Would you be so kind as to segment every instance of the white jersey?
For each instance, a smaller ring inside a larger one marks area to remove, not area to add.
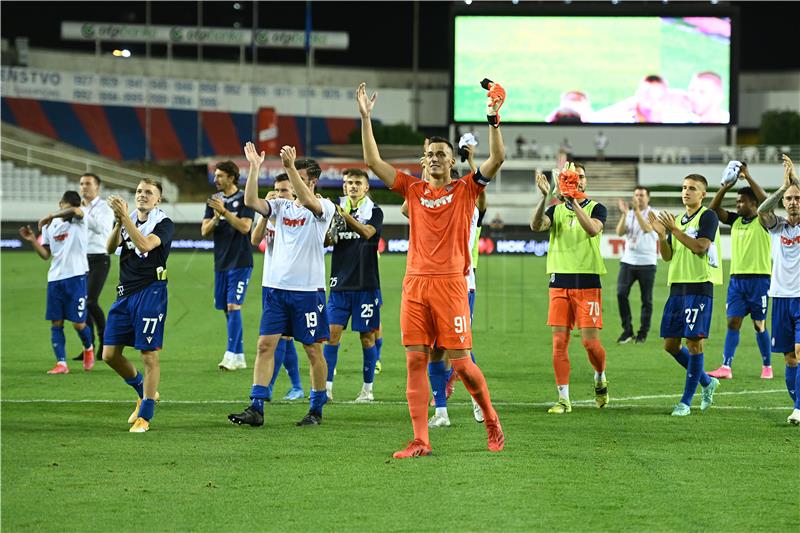
[[[316,291],[326,286],[325,274],[324,245],[325,235],[335,212],[335,205],[330,201],[321,197],[322,213],[319,218],[306,208],[298,205],[295,201],[283,199],[267,200],[271,210],[270,217],[275,216],[275,233],[270,253],[269,241],[266,250],[262,283],[264,287],[298,291]]]
[[[108,238],[113,229],[114,221],[114,213],[105,201],[97,197],[87,205],[81,206],[84,212],[88,235],[87,254],[107,254],[106,246]]]
[[[772,228],[768,229],[771,238],[772,252],[772,273],[769,293],[769,297],[794,298],[800,297],[800,224],[792,226],[785,218],[776,215],[777,222]]]
[[[625,241],[625,248],[620,262],[630,265],[640,266],[647,265],[656,265],[658,256],[657,249],[657,236],[654,230],[646,233],[642,229],[632,208],[627,214],[625,221],[626,226]],[[658,212],[649,207],[640,213],[644,220],[647,220],[651,211],[658,216]]]
[[[54,218],[51,223],[44,226],[42,230],[42,244],[50,247],[51,257],[51,262],[48,274],[48,282],[61,280],[85,274],[89,270],[87,256],[87,225],[84,220],[74,217],[70,223],[60,218]]]
[[[477,236],[477,225],[479,217],[479,211],[476,205],[474,209],[470,224],[470,231],[468,253],[469,251],[469,272],[466,277],[468,288],[468,290],[472,291],[476,290],[476,286],[475,265],[473,265],[472,260],[473,255],[472,251],[474,247]]]

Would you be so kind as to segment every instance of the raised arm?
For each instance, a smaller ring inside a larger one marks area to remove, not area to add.
[[[496,175],[503,163],[505,158],[505,151],[502,136],[499,127],[489,126],[489,146],[490,152],[489,157],[485,162],[480,165],[480,172],[482,176],[488,179],[493,179]]]
[[[725,224],[729,224],[727,211],[721,208],[722,200],[727,192],[732,188],[736,181],[732,182],[727,182],[717,191],[708,208],[716,213],[720,221]]]
[[[47,215],[38,221],[38,230],[41,231],[43,227],[51,222],[55,218],[71,218],[84,219],[84,212],[78,207],[69,207]]]
[[[371,119],[371,114],[377,95],[375,91],[370,99],[366,94],[366,83],[361,83],[358,87],[356,93],[356,97],[361,118],[362,149],[363,149],[364,160],[369,169],[375,174],[390,188],[393,186],[396,175],[396,169],[381,158],[378,147],[373,134]]]
[[[765,190],[756,182],[750,174],[746,163],[743,163],[741,169],[740,173],[745,179],[753,191],[756,197],[757,202],[761,203],[767,198],[767,194]]]
[[[121,235],[121,223],[119,220],[115,220],[115,222],[111,232],[107,240],[106,246],[106,250],[108,254],[113,254],[120,245],[122,240]]]
[[[624,200],[620,199],[618,201],[618,205],[621,215],[615,230],[618,237],[619,236],[623,236],[627,231],[627,226],[626,221],[628,210],[628,205]]]
[[[218,225],[220,220],[221,214],[215,209],[212,218],[204,218],[201,223],[201,236],[206,237],[210,236]],[[211,199],[206,204],[210,206]]]
[[[644,233],[648,233],[654,230],[648,220],[642,215],[641,211],[636,203],[634,201],[633,206],[634,214],[640,227]]]
[[[288,146],[281,147],[280,155],[285,169],[296,196],[299,203],[314,213],[315,216],[319,216],[324,212],[320,200],[308,187],[303,181],[295,167],[296,151],[294,147]]]
[[[29,225],[27,225],[19,228],[19,233],[22,238],[30,243],[35,251],[42,259],[46,260],[50,258],[51,254],[49,247],[43,245],[36,240],[36,235]]]
[[[245,155],[250,165],[246,182],[244,200],[246,206],[251,208],[266,217],[270,217],[270,208],[268,203],[259,197],[258,192],[258,177],[260,168],[265,158],[265,152],[258,153],[253,142],[247,142],[244,148]]]
[[[488,206],[487,194],[484,188],[479,194],[476,200],[476,205],[479,211],[479,212],[483,213],[487,210]]]
[[[758,214],[760,223],[767,229],[774,227],[777,221],[774,210],[780,203],[785,192],[794,184],[797,179],[791,159],[785,154],[783,155],[784,179],[782,186],[764,200],[758,208]]]
[[[537,186],[542,195],[540,202],[534,210],[530,224],[531,229],[535,232],[546,231],[551,227],[551,220],[545,214],[546,207],[550,203],[551,197],[550,185],[545,175],[536,169],[535,177]]]
[[[669,262],[672,257],[672,249],[671,244],[667,238],[666,229],[662,223],[658,219],[654,212],[651,210],[648,214],[648,218],[651,225],[658,237],[660,245],[659,247],[661,256],[663,260]]]

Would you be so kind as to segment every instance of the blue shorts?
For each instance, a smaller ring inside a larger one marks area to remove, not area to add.
[[[368,332],[380,329],[380,294],[378,290],[368,291],[331,291],[328,300],[328,323],[346,327],[351,316],[352,318],[351,331]]]
[[[48,282],[47,291],[46,320],[66,320],[76,323],[85,323],[87,315],[86,311],[87,297],[87,275],[85,274],[65,279]]]
[[[727,317],[743,317],[749,314],[752,320],[765,320],[767,312],[768,302],[768,293],[770,285],[770,277],[748,278],[739,278],[731,276],[729,287],[728,286],[726,309]]]
[[[710,330],[713,305],[713,298],[703,295],[675,295],[668,298],[663,314],[660,331],[660,337],[665,338],[708,338]]]
[[[475,290],[470,290],[468,293],[468,297],[470,313],[470,323],[472,323],[473,319],[474,312],[475,294]]]
[[[789,353],[795,351],[795,344],[800,344],[800,297],[789,298],[773,297],[772,323],[771,327],[772,335],[772,353]]]
[[[279,334],[292,337],[306,346],[325,340],[329,339],[329,328],[327,314],[325,307],[325,291],[293,291],[266,287],[262,287],[262,314],[259,331],[260,335],[270,335]]]
[[[243,305],[252,271],[252,267],[243,267],[223,271],[215,272],[214,294],[215,308],[219,310],[227,310],[227,304]]]
[[[154,351],[162,348],[167,309],[167,281],[156,281],[139,291],[120,298],[114,302],[109,310],[104,335],[103,344],[107,346],[131,346],[140,351]]]

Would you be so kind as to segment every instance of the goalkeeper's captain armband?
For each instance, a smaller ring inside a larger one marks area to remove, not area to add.
[[[499,110],[502,106],[506,97],[506,92],[500,85],[485,77],[480,83],[483,88],[488,91],[487,96],[487,120],[489,124],[495,127],[498,127],[500,123],[500,119]]]

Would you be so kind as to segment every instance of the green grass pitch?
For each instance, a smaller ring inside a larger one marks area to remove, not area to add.
[[[684,373],[662,349],[657,329],[667,295],[665,265],[659,265],[653,329],[646,344],[617,346],[616,261],[606,261],[603,341],[607,349],[612,405],[601,412],[592,406],[592,372],[578,337],[571,341],[573,414],[565,416],[546,415],[546,406],[556,398],[552,369],[544,257],[482,256],[479,266],[474,351],[487,379],[506,433],[506,450],[496,455],[487,451],[484,427],[473,422],[468,396],[460,383],[450,403],[452,428],[431,430],[433,457],[399,461],[390,457],[412,437],[405,401],[405,363],[398,332],[398,309],[405,256],[384,256],[381,261],[384,297],[383,372],[376,377],[374,405],[351,404],[361,385],[360,352],[356,335],[345,333],[335,388],[335,403],[326,406],[323,426],[299,429],[293,425],[307,411],[307,403],[268,403],[264,428],[245,428],[229,425],[225,415],[246,405],[252,371],[221,372],[215,367],[224,350],[225,324],[222,314],[212,309],[212,254],[174,253],[170,258],[170,300],[162,369],[161,397],[150,433],[130,435],[126,421],[134,403],[134,393],[102,362],[89,374],[73,363],[69,376],[45,376],[53,362],[48,323],[44,320],[46,264],[31,253],[5,253],[2,258],[2,531],[557,531],[789,531],[797,529],[797,454],[800,431],[785,424],[791,406],[784,386],[782,358],[775,359],[775,380],[759,380],[760,359],[748,319],[734,365],[735,380],[722,383],[714,407],[702,415],[697,407],[685,420],[668,416],[683,387]],[[261,261],[258,257],[243,315],[248,363],[252,364],[259,314]],[[724,287],[717,287],[712,336],[707,346],[706,368],[718,367],[724,336]],[[116,260],[102,299],[105,310],[110,305],[117,276]],[[79,346],[77,336],[67,327],[68,354],[75,355]],[[289,388],[285,373],[277,383],[277,398]],[[308,388],[307,363],[300,352],[304,384]],[[634,287],[631,303],[638,314],[638,287]],[[138,353],[125,351],[138,365]]]

